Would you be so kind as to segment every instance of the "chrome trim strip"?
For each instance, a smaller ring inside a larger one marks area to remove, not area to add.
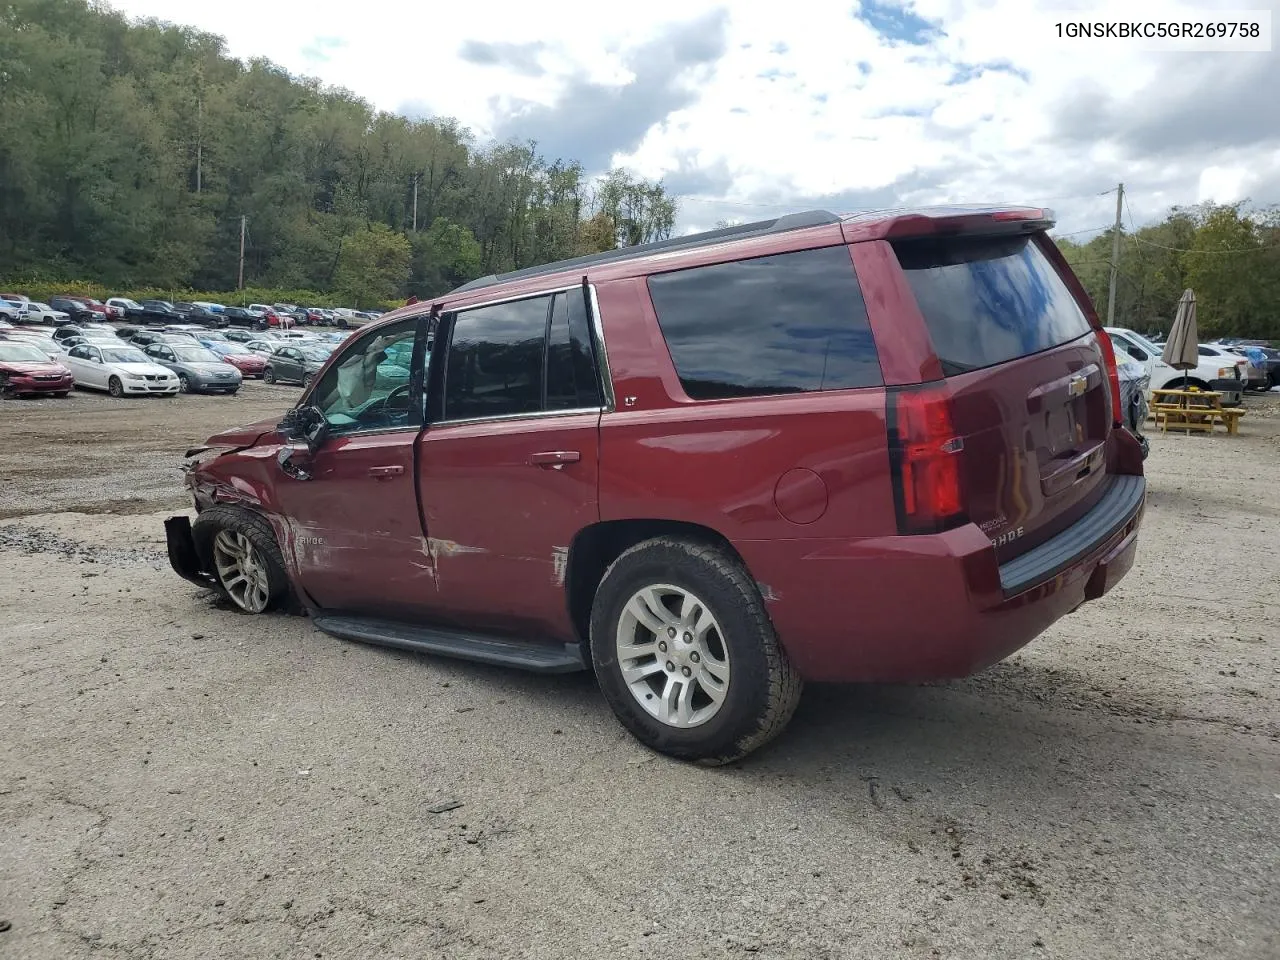
[[[549,296],[574,290],[581,290],[581,281],[569,286],[560,286],[514,295],[455,306],[443,301],[439,313],[457,314],[476,309],[545,296]]]
[[[587,407],[558,410],[538,411],[516,414],[508,414],[460,419],[435,421],[428,427],[438,427],[474,424],[502,421],[516,421],[546,418],[561,416],[578,416],[590,414],[598,415],[605,411],[605,407]]]
[[[616,401],[608,355],[603,332],[602,323],[596,288],[594,284],[588,283],[592,315],[591,319],[593,333],[599,353],[599,363],[605,402],[602,412],[613,412],[616,408]]]

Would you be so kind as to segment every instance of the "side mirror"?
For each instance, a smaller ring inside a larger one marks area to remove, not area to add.
[[[321,410],[314,406],[309,405],[290,410],[278,425],[278,429],[290,440],[305,443],[309,453],[314,454],[323,444],[327,438],[329,427],[327,420]]]

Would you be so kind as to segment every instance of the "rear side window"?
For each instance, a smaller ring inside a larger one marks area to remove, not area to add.
[[[1004,362],[1052,348],[1091,332],[1089,321],[1052,264],[1030,237],[924,239],[901,242],[894,247],[925,321],[945,375],[952,375]]]
[[[583,294],[579,289],[557,294],[552,309],[548,340],[546,363],[546,410],[568,410],[598,407],[601,401],[587,313]]]
[[[450,420],[513,415],[541,411],[547,323],[551,297],[541,297],[467,310],[458,314],[455,320],[445,368],[444,418]]]
[[[693,399],[703,400],[876,386],[883,382],[863,299],[847,247],[837,246],[700,267],[651,276],[648,285],[661,328],[685,392]]]

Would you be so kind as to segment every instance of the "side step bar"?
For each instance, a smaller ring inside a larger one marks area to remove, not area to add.
[[[337,638],[412,651],[510,667],[538,673],[565,673],[582,671],[587,668],[577,644],[554,645],[530,641],[526,642],[485,636],[438,628],[363,617],[320,614],[313,617],[313,622],[318,629]]]

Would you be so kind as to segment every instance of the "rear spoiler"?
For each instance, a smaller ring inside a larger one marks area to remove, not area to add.
[[[991,236],[1027,234],[1050,229],[1057,223],[1053,210],[1041,208],[1015,208],[1015,209],[975,212],[960,212],[948,215],[913,214],[897,218],[884,234],[884,239],[890,240],[920,237],[969,235]]]
[[[971,235],[981,236],[1024,235],[1050,229],[1057,223],[1052,209],[1036,207],[1008,207],[947,205],[857,214],[841,219],[845,242],[852,243],[863,241]]]

